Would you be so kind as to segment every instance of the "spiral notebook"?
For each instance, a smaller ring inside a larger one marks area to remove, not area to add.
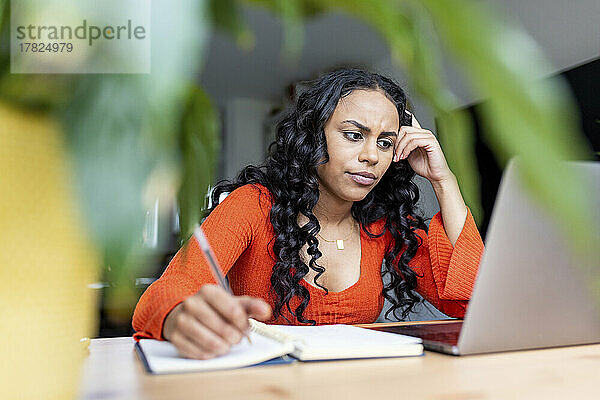
[[[302,326],[267,325],[252,320],[251,345],[246,339],[231,348],[228,354],[207,360],[194,360],[181,357],[174,346],[169,342],[142,338],[136,345],[136,350],[148,373],[158,374],[209,371],[241,368],[250,366],[292,362],[297,360],[306,361],[418,356],[424,353],[421,339],[392,333],[376,331],[347,325]]]

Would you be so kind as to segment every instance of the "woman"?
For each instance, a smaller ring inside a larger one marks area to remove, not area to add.
[[[230,283],[235,296],[231,296],[217,286],[196,241],[192,240],[173,258],[164,274],[148,288],[137,305],[133,320],[136,339],[147,337],[170,340],[185,357],[205,359],[226,353],[248,330],[248,317],[279,324],[371,323],[375,321],[381,312],[385,297],[393,304],[388,313],[405,319],[417,301],[416,291],[447,315],[463,317],[484,246],[469,209],[465,206],[455,178],[448,167],[439,144],[431,132],[423,129],[406,109],[406,97],[402,89],[389,79],[379,75],[353,69],[336,71],[318,78],[302,93],[278,126],[276,141],[271,145],[266,163],[262,167],[249,166],[242,170],[234,182],[219,183],[212,194],[213,206],[202,226]],[[414,208],[419,197],[418,188],[411,180],[416,173],[427,178],[433,186],[442,211],[432,218],[428,229]],[[382,275],[390,275],[389,283],[383,286]],[[219,204],[220,195],[231,193]]]

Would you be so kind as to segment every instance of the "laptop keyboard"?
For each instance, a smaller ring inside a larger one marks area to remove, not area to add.
[[[457,321],[455,322],[433,323],[402,326],[394,326],[375,328],[377,330],[411,336],[418,337],[425,341],[441,342],[442,343],[452,345],[457,345],[462,325],[462,321]]]

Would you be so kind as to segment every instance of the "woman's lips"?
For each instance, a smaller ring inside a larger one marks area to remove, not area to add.
[[[376,178],[371,178],[356,174],[348,173],[350,175],[351,179],[355,181],[356,183],[367,186],[372,185],[376,180]]]

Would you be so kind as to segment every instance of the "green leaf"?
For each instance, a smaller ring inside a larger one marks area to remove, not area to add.
[[[209,3],[211,18],[216,27],[232,35],[236,41],[237,45],[244,50],[249,50],[253,48],[255,44],[255,38],[253,33],[249,30],[244,21],[242,15],[241,7],[238,0],[210,0]]]
[[[287,0],[289,1],[278,2],[280,9],[279,11],[283,22],[284,39],[283,44],[284,54],[283,58],[285,62],[292,64],[298,62],[302,53],[304,38],[302,19],[301,0]]]
[[[283,52],[282,56],[283,62],[290,64],[294,64],[299,61],[303,51],[304,33],[303,20],[309,17],[316,15],[325,11],[330,7],[327,1],[287,0],[283,1],[269,0],[245,0],[245,3],[257,5],[269,10],[281,18],[283,25]]]
[[[414,48],[414,58],[405,62],[407,72],[412,78],[412,83],[416,90],[431,106],[437,116],[440,128],[438,132],[439,140],[443,147],[446,158],[451,169],[456,176],[466,203],[470,208],[475,220],[481,223],[483,216],[480,195],[479,177],[477,172],[475,155],[473,125],[470,117],[466,112],[459,109],[459,101],[442,80],[444,75],[441,62],[441,52],[440,45],[435,36],[431,20],[421,4],[412,4],[406,9],[410,14],[409,19],[412,23]]]
[[[218,115],[207,94],[201,89],[197,87],[192,87],[189,92],[187,105],[184,114],[181,127],[180,148],[182,152],[182,180],[178,197],[180,229],[180,238],[182,243],[189,238],[195,225],[199,223],[206,204],[205,200],[210,186],[220,150],[220,131]]]
[[[582,140],[577,123],[574,102],[563,81],[558,78],[541,78],[551,69],[535,43],[521,30],[493,17],[483,4],[465,1],[427,0],[422,2],[430,12],[441,37],[460,62],[473,87],[488,99],[482,107],[488,134],[487,140],[501,160],[519,154],[524,160],[524,177],[535,196],[562,224],[574,244],[583,241],[589,232],[586,225],[586,210],[594,206],[581,179],[560,166],[559,161],[574,159],[591,159],[591,153]]]
[[[144,93],[143,78],[138,76],[100,75],[89,75],[80,80],[71,105],[64,110],[63,116],[76,174],[77,186],[86,211],[88,225],[104,254],[105,263],[117,269],[124,265],[133,248],[139,245],[144,215],[141,202],[141,193],[146,179],[153,165],[147,141],[142,140],[142,120],[145,110],[145,104],[139,101],[139,96]]]
[[[141,239],[145,208],[142,199],[150,183],[151,172],[169,170],[178,162],[180,130],[184,106],[187,102],[189,84],[195,80],[200,68],[209,27],[206,2],[193,0],[180,0],[176,7],[165,2],[153,3],[153,14],[161,16],[161,26],[153,25],[151,73],[138,75],[83,75],[76,78],[77,85],[63,116],[68,133],[77,179],[89,226],[102,250],[106,267],[105,277],[110,283],[106,303],[117,313],[130,308],[137,298],[133,279],[142,275],[151,264],[146,262],[147,252],[142,247]],[[167,34],[175,31],[177,36]]]

